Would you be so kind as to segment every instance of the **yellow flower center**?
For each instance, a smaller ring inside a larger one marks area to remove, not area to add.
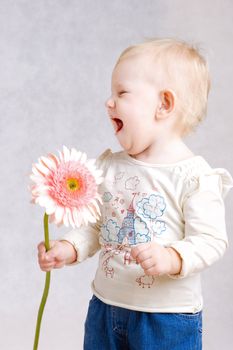
[[[80,187],[81,187],[79,182],[78,180],[74,178],[69,178],[71,179],[67,179],[67,186],[68,190],[72,191],[73,192],[80,189]]]

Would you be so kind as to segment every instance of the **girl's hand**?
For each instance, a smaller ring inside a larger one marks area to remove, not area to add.
[[[77,260],[77,254],[72,244],[67,241],[58,241],[54,240],[56,241],[50,241],[50,250],[46,252],[44,242],[41,242],[38,246],[38,262],[42,271],[49,271],[53,269],[54,268],[61,268],[67,264],[69,264]]]
[[[131,249],[131,255],[134,260],[136,260],[136,263],[140,264],[146,275],[154,275],[156,276],[168,274],[177,274],[180,272],[182,264],[182,260],[180,256],[175,249],[171,248],[166,248],[154,242],[139,244]]]

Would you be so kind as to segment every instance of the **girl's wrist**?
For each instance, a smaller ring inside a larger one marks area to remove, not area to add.
[[[171,275],[175,275],[180,273],[181,272],[182,264],[182,259],[178,252],[173,248],[172,247],[168,247],[167,250],[170,256],[170,269],[169,274]]]
[[[64,240],[59,241],[63,244],[65,251],[65,256],[66,256],[65,260],[65,264],[68,265],[74,263],[77,259],[77,252],[73,245],[73,244],[68,241]]]

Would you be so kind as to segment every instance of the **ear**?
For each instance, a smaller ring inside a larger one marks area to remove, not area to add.
[[[174,111],[175,105],[175,95],[173,91],[171,90],[164,90],[160,92],[160,101],[159,106],[158,106],[156,115],[158,119],[164,119],[168,117],[170,113]]]

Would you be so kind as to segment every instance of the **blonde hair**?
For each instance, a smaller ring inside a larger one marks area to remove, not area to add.
[[[116,65],[124,59],[139,55],[147,55],[153,59],[156,63],[160,65],[163,72],[166,76],[169,86],[164,87],[173,90],[177,97],[177,108],[179,125],[182,125],[183,130],[183,134],[187,134],[194,130],[198,124],[202,121],[206,114],[207,110],[207,103],[210,86],[210,79],[208,65],[206,60],[200,52],[199,48],[184,41],[171,38],[167,38],[163,39],[154,39],[129,47],[123,51],[118,60]]]

